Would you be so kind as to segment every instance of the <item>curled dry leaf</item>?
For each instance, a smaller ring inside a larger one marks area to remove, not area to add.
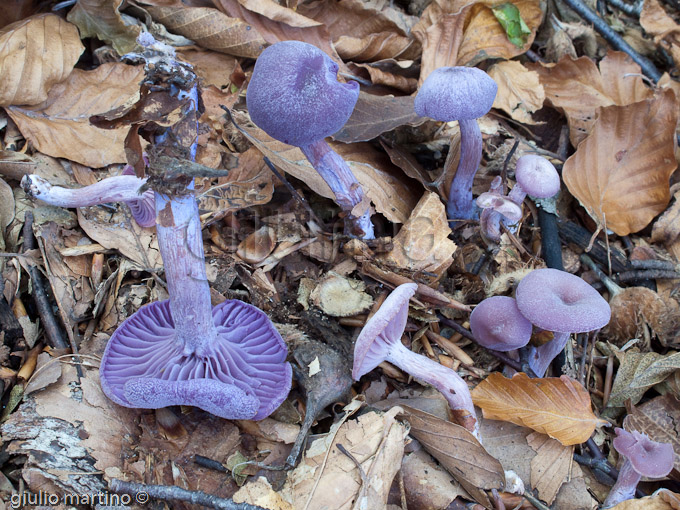
[[[640,24],[647,33],[654,36],[654,42],[670,53],[676,66],[680,65],[680,26],[666,12],[658,0],[644,0],[643,6],[640,15]]]
[[[373,300],[365,291],[365,287],[364,283],[358,280],[350,279],[342,276],[330,270],[311,292],[310,297],[314,304],[323,310],[327,315],[339,317],[351,316],[365,311],[372,306]]]
[[[572,461],[574,447],[562,445],[559,441],[550,438],[544,434],[534,432],[526,437],[529,446],[536,451],[536,455],[531,461],[531,486],[537,490],[540,499],[551,505],[554,501],[560,489],[569,476]]]
[[[195,41],[199,46],[223,53],[239,57],[256,58],[264,49],[265,41],[260,34],[247,23],[239,19],[230,17],[214,8],[184,7],[148,7],[149,12],[156,22],[163,24],[167,29]]]
[[[125,22],[119,10],[121,3],[109,0],[79,0],[68,13],[67,20],[76,25],[82,38],[95,37],[100,40],[112,45],[118,54],[122,55],[132,51],[137,47],[136,39],[142,27]]]
[[[674,93],[669,90],[659,93],[656,97],[626,106],[610,106],[601,108],[598,118],[591,133],[579,146],[576,152],[564,164],[562,177],[571,194],[576,197],[601,228],[605,227],[622,236],[641,230],[658,214],[664,210],[670,200],[669,179],[677,165],[675,158],[675,129],[677,121],[676,99]]]
[[[259,229],[248,236],[240,243],[237,249],[237,255],[246,262],[253,264],[257,264],[266,258],[273,250],[276,245],[277,239],[275,230],[269,226],[264,226]]]
[[[43,102],[48,96],[48,92],[53,85],[66,79],[72,71],[84,49],[76,26],[53,14],[41,14],[14,23],[3,28],[0,32],[0,72],[3,78],[0,84],[0,106],[17,105],[33,105]]]
[[[680,494],[672,492],[666,489],[660,489],[651,495],[637,499],[630,499],[622,502],[610,508],[610,510],[680,510]]]
[[[640,67],[626,53],[610,51],[599,63],[599,69],[593,60],[587,57],[575,59],[566,55],[556,64],[528,64],[528,68],[538,73],[547,98],[553,106],[564,111],[569,124],[571,144],[575,147],[590,133],[596,118],[598,108],[613,105],[625,106],[652,97],[652,91],[646,87],[642,78]]]
[[[426,192],[416,206],[408,220],[394,238],[392,251],[380,256],[377,260],[388,265],[413,272],[431,272],[440,277],[453,262],[453,254],[457,247],[455,243],[449,239],[451,231],[448,225],[445,208],[438,195],[432,192]]]
[[[491,374],[472,391],[473,402],[482,409],[485,418],[506,421],[528,427],[538,432],[544,433],[566,445],[579,444],[585,442],[597,427],[609,423],[596,417],[592,412],[589,392],[575,381],[564,375],[559,378],[530,379],[526,374],[520,373],[509,379],[496,372]]]
[[[139,94],[139,84],[144,74],[142,67],[129,66],[121,63],[104,64],[92,71],[74,70],[67,80],[52,87],[47,98],[43,103],[30,107],[10,106],[7,111],[25,137],[33,143],[38,150],[51,156],[69,159],[90,167],[100,167],[115,163],[125,163],[126,159],[123,144],[130,127],[124,126],[108,130],[95,127],[89,121],[90,116],[111,110],[129,102],[134,102]]]
[[[640,401],[646,391],[655,385],[662,382],[674,372],[680,369],[680,353],[674,351],[664,355],[653,352],[641,353],[634,349],[623,352],[615,352],[620,364],[617,370],[607,407],[623,407],[628,399],[634,405]]]
[[[517,121],[526,124],[536,124],[530,114],[542,108],[545,97],[545,91],[540,83],[538,73],[529,70],[518,61],[502,61],[490,68],[488,73],[498,86],[498,92],[494,101],[493,107],[504,111]]]

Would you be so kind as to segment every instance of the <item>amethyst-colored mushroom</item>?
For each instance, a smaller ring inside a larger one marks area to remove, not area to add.
[[[567,272],[549,268],[536,269],[524,277],[517,287],[515,295],[518,309],[531,323],[541,329],[554,332],[555,336],[551,341],[537,348],[529,362],[531,367],[539,377],[543,376],[551,362],[564,348],[572,333],[588,332],[604,327],[610,320],[611,310],[606,300],[592,287],[580,278]]]
[[[519,205],[523,202],[527,194],[534,197],[541,198],[548,198],[557,194],[560,189],[560,178],[555,168],[550,161],[541,156],[531,154],[527,154],[520,157],[517,161],[515,172],[516,184],[510,192],[508,198]]]
[[[155,225],[155,212],[153,191],[149,190],[140,193],[140,189],[146,183],[146,179],[135,177],[131,167],[126,167],[122,175],[110,177],[91,185],[74,189],[51,185],[48,181],[37,175],[26,175],[22,178],[21,186],[28,195],[54,206],[70,208],[85,207],[113,202],[124,202],[130,207],[133,217],[141,227],[151,227]]]
[[[470,67],[441,67],[433,71],[424,81],[415,99],[414,107],[417,114],[445,122],[458,120],[461,136],[461,148],[460,161],[450,188],[447,206],[447,214],[450,220],[468,220],[477,218],[478,213],[472,195],[472,183],[482,157],[482,141],[481,132],[476,120],[488,113],[492,106],[497,92],[497,85],[483,70]]]
[[[484,347],[497,351],[506,352],[526,346],[531,338],[533,326],[519,311],[515,299],[504,296],[494,296],[484,300],[475,307],[470,316],[470,328],[477,342]]]
[[[462,423],[479,439],[479,425],[467,383],[454,371],[424,356],[414,353],[403,345],[401,341],[408,317],[409,300],[417,290],[417,284],[407,283],[399,286],[389,295],[376,313],[366,324],[356,340],[352,376],[355,380],[374,369],[383,361],[387,361],[395,365],[415,378],[431,385],[441,392],[453,410],[460,415]]]
[[[359,95],[359,86],[357,82],[342,83],[337,80],[338,64],[322,51],[311,44],[298,41],[281,41],[265,49],[258,58],[246,94],[247,107],[252,121],[274,138],[288,144],[298,146],[334,194],[337,202],[347,216],[346,230],[350,233],[368,239],[374,237],[368,204],[361,186],[344,160],[325,143],[324,138],[340,130],[350,117]],[[363,210],[354,211],[357,206]]]
[[[653,441],[645,434],[635,431],[629,432],[620,428],[615,428],[617,436],[612,442],[615,448],[623,458],[623,463],[619,470],[619,475],[615,484],[612,488],[603,504],[603,508],[610,508],[624,501],[634,498],[637,485],[643,476],[650,478],[662,478],[668,475],[674,467],[674,450],[672,444]]]

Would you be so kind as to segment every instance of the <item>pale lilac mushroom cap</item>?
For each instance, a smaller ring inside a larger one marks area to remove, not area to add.
[[[265,49],[257,59],[251,80],[248,86],[246,98],[248,110],[253,122],[274,138],[288,144],[300,147],[305,146],[331,135],[340,130],[349,118],[358,99],[359,87],[357,82],[340,83],[337,79],[338,65],[325,52],[310,44],[298,41],[281,41]]]
[[[354,362],[352,376],[354,380],[359,380],[361,376],[376,368],[386,358],[391,346],[397,342],[401,345],[401,338],[405,328],[408,317],[409,301],[418,288],[416,283],[407,283],[399,286],[387,297],[379,309],[365,325],[355,343]]]
[[[603,327],[609,322],[611,315],[611,310],[606,300],[592,287],[582,279],[567,272],[549,268],[536,269],[523,278],[517,287],[515,297],[520,312],[533,324],[542,329],[556,332],[579,333],[592,331]]]
[[[208,355],[184,354],[184,348],[175,338],[175,329],[168,301],[155,302],[145,306],[125,321],[113,334],[107,345],[100,369],[101,384],[105,394],[113,401],[125,407],[154,409],[174,405],[194,406],[226,419],[261,419],[272,413],[286,397],[290,388],[291,368],[286,361],[287,349],[284,341],[264,313],[252,305],[236,300],[228,300],[213,308],[212,315],[217,331],[216,341],[208,349]]]
[[[497,84],[488,74],[481,70],[473,67],[460,67],[441,67],[434,70],[424,81],[415,99],[414,108],[416,113],[439,121],[446,122],[457,120],[470,120],[482,117],[490,111],[497,93]]]
[[[539,198],[548,198],[553,196],[559,192],[560,188],[560,177],[552,163],[544,157],[536,155],[528,154],[519,158],[516,165],[515,175],[517,182],[528,195]]]
[[[504,296],[494,296],[484,300],[474,308],[470,316],[470,327],[476,341],[481,345],[489,349],[505,352],[525,346],[530,340],[532,333],[532,324],[519,311],[515,299]]]

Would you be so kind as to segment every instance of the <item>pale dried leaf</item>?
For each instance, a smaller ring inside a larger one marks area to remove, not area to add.
[[[192,40],[204,48],[239,57],[256,58],[264,49],[265,41],[256,29],[240,19],[232,18],[215,9],[210,8],[170,7],[149,7],[148,11],[156,21],[163,24],[169,30]]]
[[[407,37],[396,34],[393,32],[382,32],[375,34],[371,34],[363,38],[359,38],[343,36],[335,43],[335,47],[341,57],[346,60],[351,60],[357,62],[369,62],[398,57],[411,47],[413,41]]]
[[[351,64],[351,68],[355,67],[366,71],[373,85],[383,85],[387,87],[391,87],[407,94],[410,94],[416,91],[418,81],[416,77],[412,76],[414,70],[412,65],[401,67],[398,61],[391,59],[381,61],[372,63],[360,64]]]
[[[551,505],[555,499],[560,489],[568,477],[571,466],[574,447],[562,445],[559,441],[552,439],[545,435],[534,432],[527,437],[527,443],[538,453],[531,461],[531,487],[536,489],[541,500]]]
[[[673,352],[663,355],[654,352],[642,353],[632,350],[624,352],[615,352],[621,364],[617,370],[607,407],[623,407],[626,401],[630,399],[633,405],[639,402],[646,391],[653,386],[663,381],[676,370],[680,369],[680,353]]]
[[[664,210],[670,200],[669,179],[677,166],[674,154],[677,117],[676,99],[672,91],[664,91],[654,98],[623,106],[602,107],[591,133],[579,146],[576,152],[565,162],[562,177],[567,187],[599,225],[607,228],[622,236],[641,230],[658,214]]]
[[[260,476],[256,480],[248,482],[235,493],[232,499],[236,503],[247,503],[271,510],[294,510],[294,507],[281,496],[278,492],[274,491],[270,484],[265,477]]]
[[[126,159],[123,144],[129,128],[126,126],[108,130],[95,127],[89,121],[90,116],[109,111],[126,103],[135,101],[139,94],[139,84],[144,74],[142,67],[129,66],[121,63],[104,64],[92,71],[74,70],[67,80],[52,87],[46,100],[41,104],[30,107],[10,106],[7,112],[17,124],[23,135],[34,144],[38,150],[52,156],[69,159],[90,167],[100,167],[115,163],[124,163]]]
[[[596,119],[596,115],[600,107],[615,105],[623,106],[638,102],[653,96],[652,91],[646,87],[642,78],[640,67],[626,53],[610,51],[599,63],[599,69],[593,60],[587,57],[575,59],[565,55],[557,64],[530,64],[526,66],[540,75],[540,80],[545,90],[546,97],[553,106],[564,111],[569,124],[571,144],[575,147],[591,132]]]
[[[24,395],[28,395],[33,392],[41,390],[56,382],[62,376],[62,369],[60,360],[52,358],[48,353],[42,352],[38,357],[36,369],[24,388]]]
[[[608,423],[596,417],[592,411],[589,393],[580,384],[566,376],[555,378],[531,379],[524,373],[517,374],[510,380],[499,373],[493,372],[472,391],[474,404],[482,408],[485,418],[506,421],[531,428],[536,431],[546,434],[566,445],[579,444],[584,442],[590,437],[597,426],[601,426]]]
[[[131,25],[125,22],[118,9],[122,2],[118,0],[78,0],[68,14],[66,19],[78,27],[82,38],[96,37],[100,40],[112,45],[118,54],[122,55],[132,51],[138,46],[136,40],[141,31],[141,26]]]
[[[652,495],[637,499],[632,499],[624,501],[610,508],[610,510],[676,510],[680,509],[680,494],[672,492],[666,489],[661,489]]]
[[[5,230],[12,222],[15,216],[15,201],[12,188],[2,179],[0,177],[0,249],[4,250],[6,245],[4,236]]]
[[[666,12],[658,0],[644,0],[640,17],[640,23],[643,29],[649,34],[654,36],[654,42],[670,53],[676,66],[680,65],[680,26]]]
[[[518,61],[502,61],[490,68],[488,73],[498,86],[498,90],[493,106],[504,111],[519,122],[527,124],[536,124],[530,114],[542,108],[545,97],[545,91],[540,83],[538,73],[529,70]]]
[[[661,243],[667,246],[671,245],[680,238],[680,190],[674,194],[674,202],[654,223],[652,230],[651,241],[654,243]]]
[[[362,281],[344,277],[332,271],[328,271],[311,292],[310,297],[311,301],[318,307],[322,309],[325,314],[336,317],[344,317],[358,314],[366,311],[371,307],[373,300],[371,296],[365,292],[365,286]]]
[[[438,465],[430,455],[423,450],[419,450],[404,456],[401,467],[408,508],[447,509],[452,501],[459,496],[467,495],[451,475]]]
[[[438,195],[431,192],[426,192],[415,207],[408,220],[393,239],[393,249],[386,254],[378,256],[377,260],[397,268],[414,272],[429,272],[441,276],[453,262],[453,254],[458,246],[448,238],[451,232],[448,224],[445,207]]]
[[[76,26],[53,14],[42,14],[5,26],[0,33],[0,73],[3,78],[0,84],[0,106],[17,105],[33,105],[43,102],[48,96],[48,92],[53,85],[62,81],[68,77],[84,49]]]
[[[391,96],[378,96],[361,92],[359,98],[350,118],[340,131],[333,135],[334,140],[347,143],[371,140],[379,135],[402,125],[414,123],[422,120],[414,111],[414,98],[410,96],[395,97]]]

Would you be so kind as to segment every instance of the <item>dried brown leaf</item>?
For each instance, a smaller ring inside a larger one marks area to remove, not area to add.
[[[669,246],[676,242],[680,237],[680,190],[674,194],[674,202],[654,223],[652,230],[651,241],[654,243],[660,243]]]
[[[620,363],[612,388],[607,407],[623,407],[626,401],[630,399],[633,405],[639,402],[646,391],[653,386],[663,381],[676,370],[680,369],[680,353],[674,352],[663,355],[654,352],[642,353],[632,350],[616,353]]]
[[[48,97],[43,103],[30,107],[10,106],[6,111],[17,124],[23,135],[34,144],[38,150],[52,156],[66,158],[91,167],[100,167],[115,163],[122,163],[126,161],[123,143],[129,128],[124,126],[115,129],[107,130],[94,127],[89,121],[89,117],[96,114],[109,111],[126,103],[135,101],[139,94],[139,85],[144,73],[142,67],[129,66],[121,63],[104,64],[92,71],[74,70],[67,80],[51,88]]]
[[[646,87],[642,78],[640,67],[626,53],[610,51],[599,63],[599,69],[593,60],[587,57],[583,57],[576,59],[566,56],[556,64],[530,64],[526,66],[540,75],[540,80],[545,90],[546,97],[553,106],[564,111],[569,123],[571,144],[575,147],[590,133],[595,122],[597,112],[600,107],[615,105],[623,106],[638,102],[653,96],[652,91]]]
[[[519,122],[527,124],[536,124],[530,114],[542,108],[545,97],[545,91],[539,81],[539,75],[535,72],[529,70],[518,61],[502,61],[490,68],[488,73],[498,85],[498,92],[494,101],[493,107],[504,111]]]
[[[449,228],[444,205],[437,194],[430,192],[426,192],[416,206],[407,221],[393,240],[393,248],[387,254],[377,257],[378,261],[400,269],[412,272],[429,272],[441,276],[453,262],[453,254],[458,246],[448,238],[452,230]]]
[[[219,89],[223,88],[232,83],[231,75],[235,72],[241,72],[238,61],[235,57],[214,51],[194,50],[182,50],[177,52],[182,59],[188,62],[193,66],[196,73],[202,80],[203,86],[213,85]]]
[[[195,41],[198,45],[208,49],[239,57],[256,58],[264,49],[265,41],[258,31],[242,20],[230,17],[215,9],[210,8],[168,7],[149,7],[148,11],[157,22],[161,23],[169,30]]]
[[[403,223],[409,216],[416,203],[409,185],[384,156],[368,144],[356,143],[351,144],[331,143],[332,148],[343,157],[362,186],[365,193],[375,205],[376,210],[384,215],[390,222]],[[299,149],[273,139],[257,127],[250,126],[242,127],[251,142],[278,167],[306,183],[313,191],[327,198],[333,198],[333,194],[328,186],[312,167]]]
[[[44,101],[48,96],[48,92],[53,85],[66,79],[72,71],[84,49],[76,26],[53,14],[42,14],[13,23],[3,28],[0,32],[0,73],[3,77],[0,83],[0,105],[35,105]]]
[[[654,441],[672,444],[674,449],[674,467],[670,477],[677,481],[680,477],[680,401],[668,392],[666,395],[657,397],[636,407],[632,407],[624,420],[624,428],[629,431],[635,430],[646,433]]]
[[[528,427],[538,432],[544,433],[566,445],[585,443],[597,426],[607,424],[592,413],[589,393],[580,384],[564,375],[559,378],[530,379],[526,374],[520,373],[509,379],[496,372],[491,374],[472,391],[474,404],[482,408],[485,418],[507,421]]]
[[[403,404],[404,416],[411,426],[410,435],[419,441],[424,448],[448,471],[475,500],[484,505],[488,505],[488,499],[483,490],[499,489],[503,487],[505,483],[504,471],[499,461],[490,455],[473,435],[465,428],[409,406]]]
[[[670,200],[669,179],[677,166],[674,154],[677,117],[676,99],[672,90],[659,93],[655,98],[627,105],[602,107],[591,133],[579,146],[576,152],[565,162],[562,176],[567,187],[599,225],[607,228],[622,236],[641,230],[658,214],[664,210]]]
[[[560,489],[567,479],[571,468],[574,446],[563,446],[560,442],[545,435],[534,432],[526,437],[527,443],[538,453],[531,461],[531,487],[536,489],[541,500],[551,505],[554,501]]]
[[[111,44],[116,51],[120,55],[133,51],[137,46],[136,38],[141,33],[141,26],[128,23],[124,21],[118,9],[121,4],[120,0],[79,0],[68,13],[67,20],[77,26],[82,38],[95,37],[102,41]]]
[[[387,59],[387,60],[364,64],[353,64],[349,67],[354,68],[365,70],[373,85],[381,85],[394,88],[408,94],[415,92],[417,88],[417,78],[414,74],[414,65],[410,65],[402,67],[399,62],[393,59]]]
[[[0,177],[0,250],[4,250],[6,246],[4,235],[6,228],[13,222],[15,215],[15,201],[12,188],[2,179]]]
[[[429,509],[447,509],[452,501],[459,496],[465,496],[464,492],[458,485],[449,473],[442,469],[430,455],[423,450],[419,450],[404,456],[401,467],[408,508]],[[423,476],[424,472],[428,476]]]
[[[670,53],[676,66],[680,65],[680,26],[666,12],[658,0],[644,0],[640,17],[640,23],[643,29],[649,34],[654,36],[654,42]]]
[[[422,119],[414,112],[414,98],[410,96],[395,97],[391,96],[377,96],[361,92],[359,98],[350,118],[340,131],[333,135],[334,140],[347,143],[371,140],[379,135],[402,125],[413,123]]]
[[[610,510],[680,510],[680,494],[672,492],[666,489],[661,489],[652,495],[637,499],[630,499],[622,502],[610,508]]]

